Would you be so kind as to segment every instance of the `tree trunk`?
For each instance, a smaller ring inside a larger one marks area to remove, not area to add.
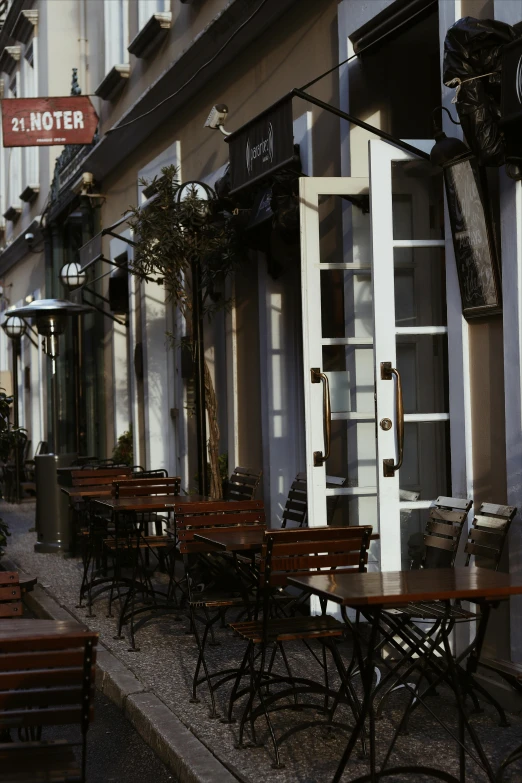
[[[220,434],[217,416],[218,408],[217,400],[210,372],[207,364],[205,360],[205,399],[208,418],[209,429],[208,436],[208,452],[210,468],[210,497],[215,500],[222,499],[223,495],[219,463],[219,448]]]

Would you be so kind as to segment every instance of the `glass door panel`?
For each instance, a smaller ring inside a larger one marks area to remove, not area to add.
[[[304,322],[305,367],[319,369],[328,378],[331,407],[331,427],[330,454],[323,464],[308,464],[309,517],[310,525],[333,524],[342,526],[369,523],[378,531],[375,426],[373,327],[368,179],[341,179],[301,179],[302,267]],[[311,383],[309,374],[306,383],[307,449],[309,454],[326,449],[321,384]]]
[[[447,318],[446,314],[442,184],[429,165],[385,143],[371,141],[370,148],[372,223],[372,260],[374,304],[375,361],[378,419],[388,418],[394,423],[391,430],[377,429],[377,465],[379,508],[381,527],[381,566],[384,570],[405,569],[419,557],[428,507],[438,495],[451,494],[449,478],[449,412],[447,358]],[[396,372],[402,381],[404,439],[402,452],[400,448],[396,405],[398,386],[395,381]],[[382,362],[388,362],[395,370],[393,374],[383,374]]]

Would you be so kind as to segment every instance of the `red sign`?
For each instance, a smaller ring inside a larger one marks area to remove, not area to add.
[[[87,96],[71,96],[66,97],[7,99],[1,100],[3,140],[3,147],[42,146],[72,144],[91,144],[99,120],[90,100]]]

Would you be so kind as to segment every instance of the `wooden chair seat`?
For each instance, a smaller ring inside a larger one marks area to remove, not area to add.
[[[309,617],[288,617],[270,620],[267,629],[269,643],[306,639],[342,636],[345,630],[344,624],[329,615]],[[263,619],[229,624],[231,628],[246,640],[255,644],[261,644],[263,640]]]
[[[191,609],[203,608],[216,609],[228,607],[240,606],[244,606],[244,599],[239,593],[228,595],[228,596],[218,592],[214,593],[210,591],[205,591],[200,594],[192,593],[192,597],[189,602]]]
[[[140,536],[139,541],[139,549],[172,547],[173,545],[172,538],[169,536]],[[106,547],[111,550],[122,549],[136,549],[138,545],[138,540],[135,536],[134,538],[121,538],[117,539],[113,538],[103,540]]]
[[[73,781],[81,781],[81,771],[73,749],[69,744],[61,741],[45,743],[35,742],[11,743],[0,743],[0,778],[3,783],[69,783]]]
[[[500,659],[493,659],[484,657],[479,660],[479,665],[498,674],[519,690],[522,688],[522,664]]]

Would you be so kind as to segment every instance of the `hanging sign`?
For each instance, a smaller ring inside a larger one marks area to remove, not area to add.
[[[229,144],[231,193],[267,176],[274,171],[294,161],[292,98],[288,96],[226,138]]]
[[[3,140],[3,147],[42,146],[72,144],[91,144],[99,120],[90,99],[85,96],[69,96],[65,97],[7,99],[1,100]]]

